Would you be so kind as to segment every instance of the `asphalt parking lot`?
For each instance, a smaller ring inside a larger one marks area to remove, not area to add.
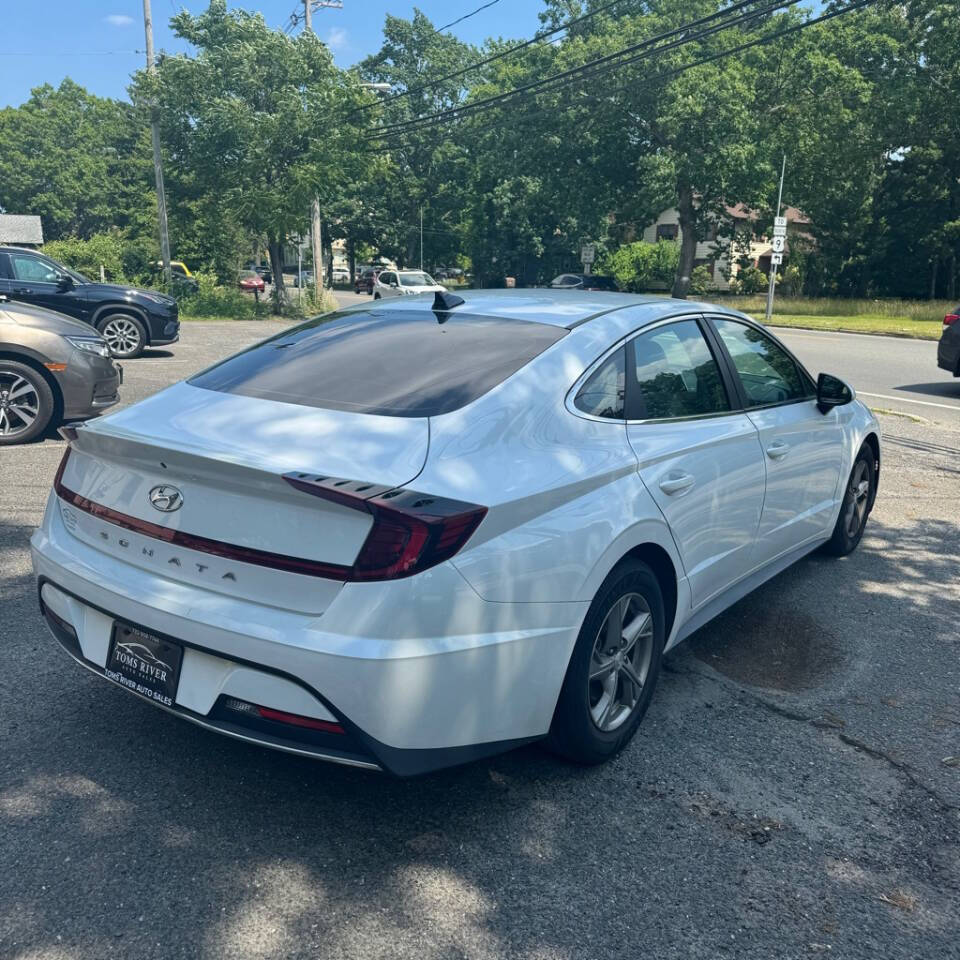
[[[611,765],[573,769],[534,747],[411,782],[330,766],[230,741],[169,716],[80,669],[55,647],[38,615],[27,547],[63,449],[58,437],[0,452],[0,956],[19,960],[99,958],[622,958],[945,958],[960,954],[960,414],[950,401],[882,419],[886,440],[878,502],[859,550],[841,561],[810,556],[745,599],[669,655],[652,707],[634,742]],[[124,403],[133,402],[278,329],[279,323],[185,324],[181,343],[125,364]],[[841,367],[859,339],[839,336],[828,351]]]

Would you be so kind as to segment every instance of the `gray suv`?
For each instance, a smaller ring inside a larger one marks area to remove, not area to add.
[[[33,440],[52,424],[93,417],[118,402],[123,370],[113,362],[107,342],[89,326],[48,310],[10,302],[0,293],[0,446]]]

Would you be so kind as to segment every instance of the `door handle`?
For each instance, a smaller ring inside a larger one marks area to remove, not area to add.
[[[673,495],[685,492],[694,486],[695,482],[695,476],[688,474],[669,474],[659,481],[659,485],[662,491],[669,495]]]
[[[776,441],[766,448],[766,453],[771,459],[778,460],[786,456],[790,448],[789,444],[779,440]]]

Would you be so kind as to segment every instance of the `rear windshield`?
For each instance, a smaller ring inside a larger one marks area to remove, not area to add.
[[[540,323],[464,314],[436,314],[426,309],[337,313],[307,322],[248,349],[189,380],[194,387],[308,406],[400,417],[429,417],[451,412],[484,395],[566,334],[566,329]]]

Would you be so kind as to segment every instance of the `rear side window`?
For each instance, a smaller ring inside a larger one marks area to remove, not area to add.
[[[625,419],[625,350],[621,348],[601,365],[590,377],[579,391],[574,401],[574,405],[583,412],[598,417],[621,420]]]
[[[431,310],[358,311],[312,320],[256,345],[189,380],[195,387],[301,405],[399,417],[428,417],[444,414],[465,406],[502,382],[566,334],[566,329],[545,324],[466,314],[440,314],[441,323]]]
[[[662,326],[636,337],[628,346],[628,366],[634,379],[635,391],[632,397],[630,419],[667,419],[711,415],[729,410],[729,403],[719,369],[696,321],[686,320]]]

